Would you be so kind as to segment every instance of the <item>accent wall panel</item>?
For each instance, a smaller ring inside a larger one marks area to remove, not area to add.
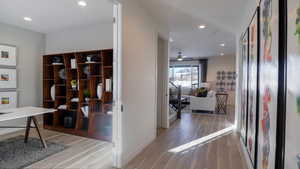
[[[287,12],[288,10],[287,17],[287,51],[287,89],[286,111],[285,148],[285,169],[300,169],[300,131],[299,133],[300,125],[300,0],[287,0]]]
[[[248,87],[248,45],[248,37],[249,35],[248,28],[245,33],[243,35],[241,39],[241,47],[242,65],[242,83],[241,102],[241,136],[244,143],[246,146],[247,140],[247,113]]]
[[[259,70],[260,75],[259,86],[260,90],[259,97],[259,121],[258,140],[257,163],[257,169],[274,169],[275,167],[276,134],[277,116],[277,111],[278,79],[278,0],[261,0],[260,9],[260,66]]]
[[[251,160],[254,166],[255,163],[256,147],[257,121],[257,107],[258,101],[257,103],[258,97],[257,93],[258,91],[258,67],[259,63],[258,56],[258,15],[259,10],[256,10],[249,27],[249,79],[248,88],[249,86],[248,95],[248,115],[247,136],[247,149]]]

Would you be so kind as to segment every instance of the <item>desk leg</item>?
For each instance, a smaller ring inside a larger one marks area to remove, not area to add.
[[[31,117],[28,117],[27,119],[27,123],[26,127],[25,136],[24,143],[27,143],[28,142],[28,138],[31,126]]]
[[[37,131],[42,144],[44,148],[47,148],[47,145],[45,140],[44,139],[40,130],[40,127],[36,118],[37,117],[31,117],[33,121]]]

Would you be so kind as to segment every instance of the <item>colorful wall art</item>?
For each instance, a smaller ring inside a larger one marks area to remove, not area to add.
[[[250,24],[249,29],[249,79],[248,88],[249,86],[248,95],[248,114],[247,135],[247,149],[250,156],[250,158],[253,164],[255,163],[255,154],[256,154],[255,150],[256,144],[257,122],[257,102],[258,94],[257,96],[258,86],[258,13],[259,11],[257,10]]]
[[[248,102],[247,104],[248,96],[248,54],[248,34],[249,36],[248,29],[247,30],[243,35],[241,39],[241,48],[242,66],[242,81],[241,100],[241,136],[244,143],[246,146],[247,140],[247,129],[246,131],[247,125],[247,108]]]
[[[300,75],[299,77],[300,69],[300,0],[287,0],[287,12],[288,10],[287,17],[287,29],[287,85],[286,112],[285,147],[285,169],[296,169],[300,168],[299,164],[300,146],[300,132],[298,131],[300,127]]]
[[[276,134],[277,105],[278,85],[278,0],[261,0],[260,9],[260,67],[259,71],[260,75],[259,85],[260,89],[259,100],[259,122],[258,143],[257,164],[257,168],[262,169],[274,169],[275,167]]]
[[[17,85],[17,73],[16,68],[17,62],[16,64],[17,56],[17,49],[15,46],[11,45],[0,44],[0,109],[13,108],[17,107]]]
[[[17,106],[17,92],[13,91],[11,92],[0,92],[0,109],[16,108]]]
[[[0,65],[9,66],[16,66],[16,61],[17,53],[16,48],[15,46],[7,45],[1,45],[0,43]]]
[[[17,82],[16,69],[10,69],[4,68],[0,68],[0,88],[3,89],[13,89],[17,88]]]

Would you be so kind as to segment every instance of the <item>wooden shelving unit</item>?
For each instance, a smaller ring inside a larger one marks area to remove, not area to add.
[[[112,90],[113,62],[113,49],[103,50],[68,53],[49,55],[43,56],[43,106],[46,108],[54,108],[58,109],[55,113],[44,115],[44,128],[81,136],[99,139],[109,141],[112,139],[112,115],[107,112],[112,112]],[[97,88],[99,83],[102,83],[102,97],[98,99]],[[72,126],[65,127],[65,118],[72,119]],[[86,117],[82,111],[82,107],[84,107],[88,105],[88,117]],[[54,100],[51,96],[51,87],[55,84],[55,93]],[[72,69],[71,62],[75,58],[77,67]],[[76,80],[77,84],[77,87],[73,88],[71,82]],[[66,109],[59,109],[61,105],[66,105]],[[56,60],[61,60],[61,64],[55,64]],[[87,57],[92,58],[92,62],[87,61]],[[110,80],[112,84],[105,84]],[[78,97],[77,101],[71,100]]]

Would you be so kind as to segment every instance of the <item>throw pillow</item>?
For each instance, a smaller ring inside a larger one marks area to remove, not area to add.
[[[202,88],[197,89],[197,97],[207,97],[208,90],[206,88],[202,87]]]

